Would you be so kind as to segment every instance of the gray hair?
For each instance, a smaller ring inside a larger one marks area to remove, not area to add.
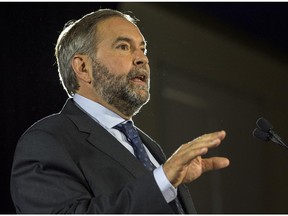
[[[97,30],[97,24],[101,21],[116,16],[124,18],[133,23],[136,24],[137,19],[130,16],[119,11],[110,9],[101,9],[94,12],[88,14],[82,17],[81,19],[67,22],[65,25],[63,30],[59,36],[55,48],[55,56],[57,61],[59,76],[62,84],[69,96],[73,96],[80,87],[75,74],[72,67],[71,62],[72,59],[75,54],[84,54],[89,55],[92,60],[95,55],[97,42],[96,34]]]

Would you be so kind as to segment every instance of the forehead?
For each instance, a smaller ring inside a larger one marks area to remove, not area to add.
[[[112,17],[102,21],[98,24],[97,29],[96,36],[99,38],[97,39],[99,43],[106,41],[112,40],[121,37],[125,37],[130,38],[136,42],[142,43],[146,41],[145,40],[142,34],[137,26],[133,23],[121,17]]]

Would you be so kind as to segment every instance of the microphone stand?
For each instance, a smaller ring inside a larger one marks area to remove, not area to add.
[[[273,131],[271,130],[268,132],[271,136],[271,141],[272,141],[288,149],[288,145],[286,144],[285,143],[282,139],[280,139],[282,138]]]

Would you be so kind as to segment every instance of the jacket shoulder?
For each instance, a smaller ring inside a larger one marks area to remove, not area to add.
[[[71,112],[74,114],[78,114],[76,113],[81,111],[76,107],[71,99],[68,99],[61,111],[57,113],[52,114],[41,119],[36,122],[32,125],[25,131],[23,135],[24,135],[32,131],[39,130],[45,131],[49,131],[53,133],[59,133],[59,132],[63,133],[64,129],[66,132],[69,127],[74,126],[74,122],[69,118],[69,113]],[[73,109],[72,111],[70,110]]]

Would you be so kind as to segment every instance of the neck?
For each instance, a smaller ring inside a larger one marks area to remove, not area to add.
[[[103,98],[98,97],[94,97],[90,95],[84,94],[80,92],[77,92],[77,94],[78,94],[97,103],[98,103],[115,113],[121,117],[126,120],[130,120],[132,117],[132,115],[126,115],[120,111],[115,107],[111,105],[102,99]]]

